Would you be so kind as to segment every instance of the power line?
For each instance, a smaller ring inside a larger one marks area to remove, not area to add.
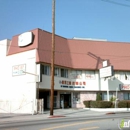
[[[129,2],[130,2],[130,0],[124,0]]]
[[[130,5],[125,4],[116,2],[109,0],[100,0],[102,1],[110,3],[117,5],[123,6],[126,7],[130,7]],[[128,0],[127,0],[127,1],[128,1]],[[130,2],[130,1],[129,1],[129,2]]]
[[[112,58],[110,58],[111,62],[117,63],[126,62],[128,62],[130,60],[130,56],[123,55],[125,56],[112,55],[98,54],[94,54],[101,58],[103,57],[101,56],[107,56]],[[87,51],[86,53],[82,53],[70,52],[65,52],[55,51],[55,53],[58,53],[63,54],[61,53],[66,54],[74,54],[87,55]],[[44,52],[48,52],[51,53],[51,50],[46,50],[34,48],[36,49]],[[12,46],[15,47],[19,47],[17,46]],[[7,45],[3,45],[1,46],[5,46]],[[94,63],[93,65],[95,65]],[[0,43],[0,45],[1,45],[1,44]]]
[[[115,55],[103,54],[99,53],[95,53],[95,55],[99,56],[103,56],[112,57],[116,59],[117,58],[130,58],[130,55],[121,55],[123,56]],[[55,53],[64,54],[77,54],[84,55],[88,55],[88,52],[84,53],[85,52],[79,53],[81,52],[77,52],[63,51],[55,51]],[[50,50],[48,49],[49,50],[45,49],[33,48],[29,48],[32,49],[36,49],[44,52],[48,52],[51,53],[51,48]],[[18,46],[11,45],[7,45],[7,46],[11,47],[9,46],[14,47],[18,48]],[[0,44],[2,46],[6,46],[6,45],[2,45]]]

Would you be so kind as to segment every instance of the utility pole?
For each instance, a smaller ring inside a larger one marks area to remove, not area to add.
[[[55,52],[55,0],[52,0],[52,50],[51,54],[52,52],[51,57],[51,93],[50,108],[50,115],[53,115],[54,99],[54,66]]]

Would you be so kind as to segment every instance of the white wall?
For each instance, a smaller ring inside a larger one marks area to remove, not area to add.
[[[34,103],[35,105],[36,93],[36,77],[33,75],[27,74],[23,75],[15,76],[12,75],[12,67],[18,65],[25,64],[26,66],[26,72],[29,72],[35,74],[36,70],[36,63],[35,65],[36,57],[36,50],[32,50],[16,54],[8,56],[6,56],[6,46],[7,40],[4,41],[5,45],[3,46],[1,46],[2,43],[3,45],[3,40],[2,42],[0,41],[0,59],[3,59],[1,60],[0,69],[0,101],[1,103],[6,101],[7,102],[17,102],[14,108],[12,106],[10,112],[14,111],[15,112],[21,112],[28,113],[32,113],[32,107]],[[8,107],[8,103],[1,106],[0,107],[0,113],[1,111],[4,112],[1,109],[1,107],[5,109],[5,110],[9,109],[6,107]],[[27,109],[24,109],[26,105]],[[17,108],[21,108],[17,110],[16,110]],[[33,103],[31,102],[32,100],[33,102]],[[22,110],[23,109],[25,110]]]
[[[64,78],[55,76],[54,81],[55,79],[55,87],[54,85],[55,90],[72,90],[81,91],[85,91],[89,90],[92,91],[96,91],[100,90],[99,83],[99,79],[98,72],[96,72],[96,78],[94,79],[89,79],[91,80],[87,79],[86,81],[84,73],[82,77],[82,79],[78,79]],[[51,79],[49,75],[42,75],[42,82],[40,84],[40,88],[46,89],[50,89],[51,83]],[[82,85],[69,85],[60,83],[63,81],[70,81],[72,84],[72,82],[76,82],[80,83],[81,81]],[[67,88],[61,87],[61,85],[68,86],[83,86],[86,88]],[[86,84],[85,86],[83,83],[84,81]]]
[[[99,71],[96,71],[95,73],[95,77],[97,78],[93,79],[85,79],[85,74],[83,70],[82,79],[78,79],[64,78],[55,76],[55,90],[68,90],[83,91],[107,91],[109,88],[109,91],[116,91],[116,87],[118,91],[120,91],[119,84],[129,84],[129,82],[130,80],[122,80],[115,78],[100,78],[99,75]],[[40,84],[40,88],[46,89],[50,89],[51,83],[50,75],[42,75],[42,82]],[[77,83],[81,82],[81,83],[85,82],[87,84],[85,85],[69,85],[60,83],[63,81],[79,82]],[[61,85],[68,86],[83,86],[86,88],[67,88],[61,87]]]

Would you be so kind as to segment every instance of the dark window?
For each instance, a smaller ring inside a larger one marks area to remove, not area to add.
[[[50,75],[50,66],[46,65],[42,65],[42,74],[49,75]]]
[[[68,70],[66,69],[61,69],[61,77],[69,78],[68,77]]]

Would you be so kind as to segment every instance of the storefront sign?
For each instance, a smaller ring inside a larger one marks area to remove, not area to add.
[[[81,85],[86,85],[86,82],[84,81],[75,81],[77,82],[72,81],[60,80],[59,83],[63,85],[72,85],[76,86]]]
[[[113,76],[113,66],[110,66],[102,68],[99,70],[100,74],[100,78],[103,78]]]
[[[120,89],[123,90],[130,90],[130,84],[120,84]]]
[[[26,70],[26,65],[24,64],[20,64],[22,65],[17,65],[12,67],[12,74],[13,76],[24,75]]]
[[[19,34],[18,41],[18,46],[23,47],[28,45],[32,43],[33,37],[33,36],[32,32],[26,32],[24,33],[20,35]]]
[[[86,87],[82,86],[73,86],[61,85],[62,88],[81,88],[79,89],[84,88]]]

